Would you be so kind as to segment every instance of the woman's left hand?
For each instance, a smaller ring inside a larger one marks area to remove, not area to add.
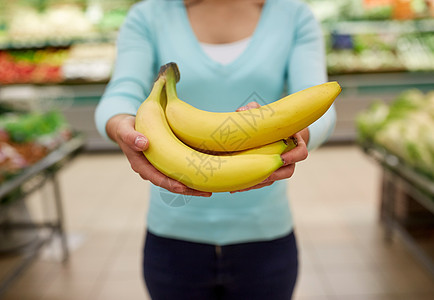
[[[307,145],[309,138],[309,131],[307,127],[299,132],[293,135],[297,142],[297,146],[289,151],[281,155],[284,165],[271,174],[269,177],[262,182],[249,188],[231,192],[232,193],[246,191],[254,189],[258,189],[267,186],[272,185],[276,181],[289,178],[294,174],[295,168],[295,164],[306,159],[308,155]],[[244,110],[254,108],[260,105],[256,103],[250,103],[244,107],[243,107],[238,110]]]

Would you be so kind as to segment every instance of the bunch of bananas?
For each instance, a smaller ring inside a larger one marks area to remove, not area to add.
[[[270,104],[246,111],[219,113],[202,111],[177,98],[176,85],[180,78],[180,73],[175,63],[170,63],[161,67],[159,74],[147,99],[142,103],[137,112],[135,128],[149,139],[150,143],[144,154],[150,163],[162,173],[194,189],[209,192],[226,192],[244,189],[260,183],[283,165],[281,154],[296,147],[296,140],[289,137],[311,124],[326,112],[342,89],[337,82],[330,82],[309,88],[285,97]]]

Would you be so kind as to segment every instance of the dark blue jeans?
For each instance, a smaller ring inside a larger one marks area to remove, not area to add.
[[[229,300],[262,300],[266,299],[277,300],[287,300],[291,299],[297,276],[298,268],[298,259],[296,241],[293,233],[275,240],[262,242],[252,242],[218,247],[213,245],[189,242],[173,239],[163,238],[148,232],[146,238],[143,263],[143,272],[146,285],[152,300],[206,300],[210,299]]]

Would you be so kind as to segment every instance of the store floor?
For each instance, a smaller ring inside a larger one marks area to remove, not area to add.
[[[300,275],[296,290],[295,300],[423,300],[434,299],[434,278],[409,254],[398,237],[391,243],[385,243],[382,228],[378,220],[378,199],[380,171],[374,162],[369,159],[355,146],[328,146],[311,153],[307,161],[299,164],[291,181],[291,205],[293,209],[301,257]],[[81,155],[63,170],[60,177],[64,202],[67,228],[71,251],[70,261],[64,266],[59,261],[58,244],[48,247],[31,267],[8,291],[3,300],[76,300],[149,299],[142,284],[140,264],[147,199],[148,185],[129,169],[129,164],[121,154],[112,153],[103,155],[89,154]],[[37,194],[29,205],[32,211],[36,211]],[[9,262],[0,259],[0,269]]]

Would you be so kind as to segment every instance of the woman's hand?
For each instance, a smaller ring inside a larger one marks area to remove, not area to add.
[[[135,116],[122,114],[112,117],[107,123],[106,130],[109,137],[118,144],[130,163],[132,169],[144,179],[171,192],[181,194],[188,195],[209,197],[213,193],[199,191],[192,189],[177,181],[168,177],[156,169],[146,158],[142,152],[148,148],[150,142],[145,136],[134,129],[135,121]]]
[[[252,187],[232,192],[232,193],[246,191],[254,189],[258,189],[267,186],[272,185],[276,181],[289,178],[294,174],[295,168],[295,164],[306,159],[308,155],[307,145],[309,138],[309,130],[306,128],[293,135],[297,142],[297,146],[289,151],[281,155],[284,165],[270,175],[267,179],[260,183]],[[261,107],[257,102],[250,102],[245,106],[241,107],[236,111],[241,111]]]

